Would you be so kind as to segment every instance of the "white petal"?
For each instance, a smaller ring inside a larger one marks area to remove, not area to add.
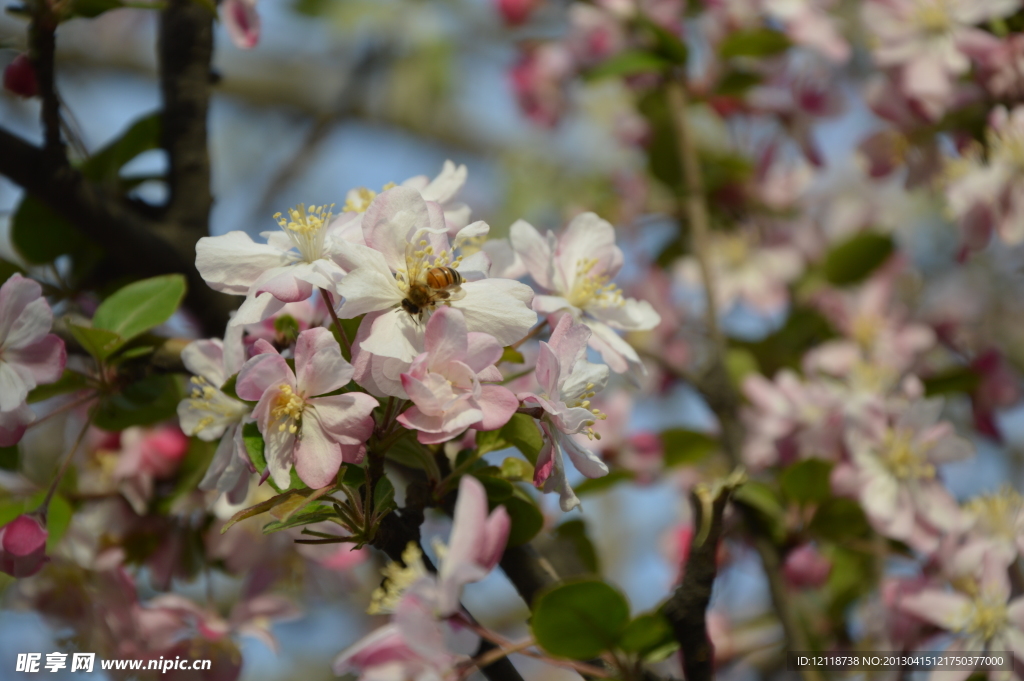
[[[287,264],[289,259],[280,249],[264,244],[256,244],[245,232],[233,231],[217,237],[202,237],[196,244],[196,266],[204,280],[214,289],[222,292],[239,295],[245,295],[251,286],[268,270]]]

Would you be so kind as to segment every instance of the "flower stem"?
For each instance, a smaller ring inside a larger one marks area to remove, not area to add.
[[[84,397],[61,406],[52,411],[41,418],[33,422],[26,427],[26,430],[42,423],[59,414],[69,411],[90,401],[96,397],[96,392],[91,392]]]
[[[42,503],[39,508],[45,524],[48,507],[75,453],[82,442],[92,420],[91,414],[83,425],[73,445],[68,453],[65,457],[55,477],[51,483],[46,495]]]
[[[516,349],[529,340],[537,336],[548,324],[546,319],[541,322],[535,327],[525,336],[521,339],[510,346],[512,349]]]
[[[330,295],[322,286],[320,289],[321,296],[325,303],[337,333],[344,352],[350,361],[352,356],[352,350],[351,345],[336,313],[332,299]]]

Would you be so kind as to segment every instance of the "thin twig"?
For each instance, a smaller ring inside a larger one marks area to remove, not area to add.
[[[740,453],[744,436],[742,424],[739,419],[739,397],[732,384],[724,362],[726,346],[717,321],[716,284],[710,265],[708,212],[697,151],[687,117],[688,107],[685,89],[679,80],[667,83],[668,102],[672,111],[684,184],[682,206],[689,223],[692,251],[698,262],[704,286],[708,329],[711,342],[711,355],[705,372],[695,384],[719,420],[723,451],[735,467],[741,462]],[[778,549],[770,538],[759,532],[753,510],[741,506],[746,524],[754,537],[754,545],[761,559],[769,585],[774,607],[783,627],[790,650],[810,650],[807,637],[794,609],[781,573],[781,559]],[[801,673],[805,681],[821,681],[822,677],[817,669],[804,669]]]
[[[324,289],[320,287],[320,292],[327,308],[337,333],[344,352],[350,359],[352,355],[352,350],[351,345],[343,328],[334,308],[334,303],[329,293]]]
[[[74,455],[81,443],[92,421],[91,415],[85,422],[69,452],[65,457],[55,477],[51,483],[46,495],[40,507],[44,520],[48,511],[48,507]]]

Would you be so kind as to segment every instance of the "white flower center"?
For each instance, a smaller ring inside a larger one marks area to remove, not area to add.
[[[926,33],[937,35],[945,34],[953,27],[954,23],[943,0],[925,0],[917,3],[913,17],[914,22]]]
[[[1017,535],[1017,520],[1024,504],[1024,497],[1009,487],[1005,487],[997,493],[977,497],[965,504],[965,510],[976,518],[978,528],[983,534],[1004,539],[1014,539]]]
[[[281,213],[276,213],[274,217],[295,247],[300,253],[305,262],[310,263],[325,257],[324,248],[326,229],[333,215],[331,211],[335,205],[310,206],[308,209],[303,203],[288,211],[288,219],[284,218]]]
[[[1020,127],[1010,127],[1001,131],[989,130],[988,141],[992,159],[1010,165],[1019,173],[1024,173],[1024,130]]]
[[[591,403],[590,399],[596,395],[595,383],[588,383],[584,389],[584,391],[575,397],[570,397],[564,402],[568,408],[584,408],[590,410],[595,417],[595,420],[588,421],[584,432],[590,440],[601,440],[601,435],[593,430],[593,426],[597,420],[606,420],[608,415],[595,408],[591,408]]]
[[[406,590],[428,574],[422,560],[422,553],[415,542],[410,542],[402,554],[402,561],[404,566],[397,562],[389,562],[381,571],[385,577],[384,583],[371,594],[371,603],[367,611],[368,614],[392,613]]]
[[[303,411],[306,403],[303,397],[295,393],[289,384],[281,384],[277,395],[271,408],[271,416],[274,423],[276,423],[280,432],[287,431],[294,435],[299,429]]]
[[[621,307],[625,302],[620,289],[614,284],[609,282],[609,277],[605,275],[592,275],[591,271],[597,264],[597,259],[578,259],[572,287],[566,296],[570,304],[581,309],[593,305],[603,307]]]
[[[999,599],[995,599],[990,596],[981,595],[975,598],[969,606],[964,619],[964,623],[960,631],[971,636],[977,636],[987,642],[991,640],[1006,627],[1008,619],[1008,609],[1006,603]]]
[[[458,268],[462,261],[462,254],[456,257],[453,251],[444,250],[438,253],[434,252],[434,247],[430,245],[426,239],[419,239],[417,234],[406,251],[406,267],[395,272],[395,278],[402,290],[407,294],[412,285],[426,286],[427,273],[433,268],[442,267]]]
[[[191,377],[192,388],[189,403],[189,409],[201,411],[206,413],[196,425],[194,433],[198,433],[219,420],[236,421],[246,414],[247,410],[244,405],[228,396],[213,386],[204,378],[200,376]]]
[[[915,445],[912,432],[904,430],[894,430],[887,433],[883,447],[883,453],[882,458],[890,472],[897,478],[905,480],[932,479],[936,476],[936,469],[927,456],[929,446]]]

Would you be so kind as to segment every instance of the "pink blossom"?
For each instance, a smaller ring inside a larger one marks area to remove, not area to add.
[[[524,51],[510,72],[512,87],[520,108],[533,123],[546,127],[554,127],[561,118],[567,107],[566,85],[576,68],[571,55],[564,45],[557,43],[544,43]]]
[[[39,283],[15,273],[0,288],[0,446],[10,446],[20,440],[25,428],[35,417],[25,404],[30,391],[40,384],[52,383],[61,377],[66,363],[66,353],[63,341],[49,332],[52,325],[52,312],[44,297]]]
[[[256,10],[257,0],[224,0],[220,8],[221,17],[227,29],[233,43],[240,49],[250,49],[256,46],[260,37],[261,24],[259,15]]]
[[[121,482],[120,489],[138,514],[144,515],[149,501],[152,496],[155,480],[168,477],[174,473],[188,449],[188,439],[177,426],[163,426],[154,428],[131,427],[121,433],[121,451],[114,470],[114,478]]]
[[[931,117],[938,117],[948,106],[954,94],[954,81],[970,69],[970,61],[965,52],[965,44],[992,38],[974,26],[988,20],[1010,15],[1020,7],[1020,0],[869,0],[864,6],[864,21],[877,42],[874,54],[876,63],[883,67],[897,67],[900,71],[900,87],[909,95],[919,100],[928,110]]]
[[[1024,35],[1013,33],[999,41],[986,40],[974,45],[965,45],[965,51],[978,62],[977,76],[989,92],[999,99],[1019,101],[1024,97]]]
[[[336,395],[326,395],[346,385],[353,375],[353,368],[342,356],[337,342],[327,329],[317,328],[300,333],[295,350],[295,371],[269,343],[258,341],[256,345],[257,354],[242,367],[237,382],[237,393],[242,399],[259,402],[252,413],[266,442],[266,458],[270,474],[280,488],[290,487],[290,469],[293,463],[300,479],[311,487],[321,488],[333,481],[343,461],[358,462],[364,455],[364,446],[373,428],[371,413],[378,403],[373,397],[359,392]]]
[[[461,164],[457,166],[450,160],[446,160],[440,173],[432,179],[425,175],[416,176],[403,181],[400,186],[416,189],[425,201],[434,202],[442,208],[449,237],[455,239],[461,230],[469,224],[471,210],[468,205],[455,199],[466,183],[468,172],[466,166]]]
[[[786,33],[795,44],[807,46],[837,64],[845,63],[850,57],[851,47],[839,31],[836,20],[830,12],[836,3],[829,0],[765,0],[764,6],[768,15],[782,22]]]
[[[972,370],[978,375],[980,380],[972,393],[972,408],[976,430],[1000,441],[1002,437],[998,427],[995,412],[999,409],[1011,407],[1021,400],[1020,377],[1008,360],[997,349],[989,349],[976,357],[971,363]]]
[[[1024,177],[1021,173],[1024,161],[1024,106],[1019,104],[1011,112],[1002,106],[996,107],[989,116],[989,126],[986,132],[986,150],[984,158],[979,145],[968,146],[961,158],[947,164],[946,193],[949,209],[964,231],[966,244],[973,249],[985,247],[993,230],[1008,244],[1014,245],[1024,241]]]
[[[956,435],[951,423],[939,421],[943,403],[940,398],[916,402],[894,414],[866,420],[847,432],[847,445],[858,474],[859,489],[858,496],[872,525],[883,535],[906,542],[928,552],[937,546],[937,533],[958,530],[963,524],[964,520],[955,501],[939,479],[937,467],[941,464],[966,458],[974,452],[970,441]]]
[[[566,40],[567,46],[579,64],[586,66],[591,66],[607,59],[623,49],[626,44],[626,36],[621,23],[614,15],[599,7],[581,3],[574,3],[569,6],[569,30]]]
[[[20,53],[4,68],[3,79],[3,87],[8,91],[23,98],[31,98],[38,95],[38,85],[33,65],[27,53]]]
[[[832,568],[832,562],[824,556],[811,544],[804,544],[788,552],[783,567],[783,575],[791,586],[802,589],[809,588],[813,589],[822,587],[827,580]]]
[[[542,0],[494,0],[498,11],[506,24],[510,26],[517,26],[526,22],[534,11],[541,3]]]
[[[540,352],[535,371],[540,387],[539,391],[520,393],[517,397],[527,406],[540,406],[545,413],[539,424],[546,438],[536,464],[534,483],[546,492],[557,491],[560,497],[560,505],[563,511],[573,510],[580,503],[567,482],[562,453],[567,454],[581,473],[592,479],[608,474],[608,467],[599,457],[577,443],[570,435],[590,431],[591,426],[604,415],[591,409],[589,400],[607,384],[609,372],[608,367],[591,363],[585,359],[586,349],[591,331],[585,325],[576,323],[570,315],[564,315],[557,324],[548,342],[540,342]]]
[[[410,362],[423,351],[424,323],[439,307],[452,306],[463,313],[468,331],[488,333],[504,346],[520,340],[536,324],[536,314],[528,307],[534,293],[528,286],[512,280],[487,277],[490,263],[485,253],[479,250],[469,255],[459,254],[462,244],[486,236],[490,228],[484,222],[475,222],[460,230],[454,241],[449,241],[447,224],[440,204],[424,200],[419,191],[408,187],[395,187],[377,195],[362,218],[362,232],[367,246],[350,245],[348,252],[358,265],[342,281],[338,292],[346,299],[338,312],[343,319],[366,315],[360,325],[370,327],[370,334],[358,345],[373,354]],[[457,271],[461,282],[445,290],[443,298],[421,298],[422,291],[429,291],[428,274],[441,266]],[[419,301],[413,308],[409,303],[410,295]]]
[[[621,269],[624,260],[622,252],[615,243],[615,232],[611,224],[592,213],[582,213],[574,218],[558,236],[549,230],[544,237],[529,223],[519,219],[510,229],[511,244],[521,258],[531,277],[546,294],[534,297],[533,308],[544,316],[566,311],[593,331],[588,342],[617,373],[628,372],[636,380],[646,372],[636,351],[619,335],[618,331],[648,331],[659,324],[660,317],[649,302],[624,297],[620,288],[611,282]]]
[[[979,578],[971,581],[970,587],[961,592],[928,588],[901,598],[898,605],[904,611],[950,632],[953,639],[946,652],[993,650],[1009,650],[1020,661],[1024,661],[1024,598],[1010,599],[1011,590],[1007,573],[1008,564],[990,552],[982,558]],[[956,678],[966,678],[972,673],[969,669],[958,673]],[[990,679],[1001,678],[1000,672],[990,672]]]
[[[467,333],[465,320],[461,312],[452,308],[440,308],[426,324],[425,349],[412,363],[409,371],[401,375],[402,385],[415,405],[397,418],[407,428],[418,430],[418,440],[424,444],[435,444],[449,440],[471,427],[483,431],[498,429],[507,423],[520,404],[511,390],[498,385],[483,385],[481,381],[500,381],[503,377],[495,365],[501,358],[503,348],[492,336],[479,333]]]
[[[39,519],[32,515],[20,515],[9,523],[0,528],[0,571],[18,578],[33,576],[48,560],[46,554],[47,530]]]

